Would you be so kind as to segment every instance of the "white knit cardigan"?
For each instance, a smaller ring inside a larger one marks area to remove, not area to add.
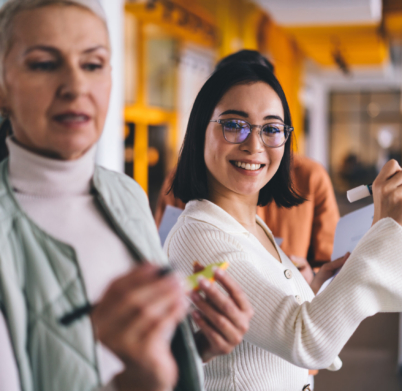
[[[228,272],[242,287],[250,300],[255,311],[250,328],[243,341],[230,355],[217,357],[205,366],[206,386],[207,391],[300,391],[307,382],[308,369],[338,369],[343,365],[337,356],[362,320],[378,312],[402,312],[402,227],[391,218],[383,219],[373,226],[360,242],[339,274],[323,293],[315,297],[308,284],[285,254],[277,247],[282,263],[278,262],[261,244],[258,240],[230,215],[213,203],[204,200],[190,202],[165,241],[165,249],[172,264],[186,275],[191,275],[194,260],[204,265],[227,260],[230,264]],[[272,234],[261,219],[256,217],[258,223],[273,241]]]

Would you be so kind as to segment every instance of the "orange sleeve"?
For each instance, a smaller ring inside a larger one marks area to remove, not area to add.
[[[307,199],[303,204],[288,209],[284,208],[278,208],[274,202],[259,209],[258,214],[264,220],[275,236],[283,239],[281,247],[287,255],[294,255],[318,261],[329,261],[331,257],[336,227],[339,217],[338,207],[331,181],[327,172],[319,163],[303,156],[295,155],[295,163],[293,168],[294,184],[298,192]]]
[[[174,197],[173,192],[169,192],[170,187],[171,188],[175,173],[175,168],[167,176],[162,186],[158,199],[156,207],[154,219],[157,227],[159,228],[161,221],[167,205],[169,205],[184,209],[185,205],[182,201]]]
[[[161,190],[159,194],[155,211],[155,215],[154,217],[156,225],[159,228],[164,212],[166,208],[167,202],[166,197],[167,199],[167,191],[169,188],[170,179],[169,176],[167,176],[162,186]]]

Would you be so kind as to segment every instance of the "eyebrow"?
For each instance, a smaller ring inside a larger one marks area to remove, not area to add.
[[[27,49],[24,53],[24,55],[26,55],[33,51],[38,50],[48,52],[54,54],[59,54],[60,52],[59,50],[54,47],[45,45],[36,45]],[[97,50],[102,49],[108,50],[108,48],[103,45],[98,45],[87,49],[83,51],[83,54],[86,54],[91,53]]]
[[[219,116],[231,114],[237,115],[241,116],[245,118],[249,118],[249,117],[248,113],[240,110],[234,110],[230,109],[221,113]],[[284,122],[282,118],[280,116],[274,115],[269,115],[262,118],[265,120],[276,119],[282,121],[280,122]]]

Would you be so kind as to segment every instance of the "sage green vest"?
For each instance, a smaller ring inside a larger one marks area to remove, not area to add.
[[[6,320],[19,373],[22,391],[94,391],[100,386],[99,370],[95,352],[95,342],[89,317],[84,317],[68,327],[61,326],[59,320],[62,316],[87,303],[87,295],[74,248],[57,240],[37,226],[23,211],[14,197],[8,178],[8,159],[0,163],[0,308]],[[140,252],[150,261],[161,264],[167,263],[149,207],[147,197],[138,184],[126,176],[97,167],[93,179],[94,197],[105,217],[133,254]],[[201,391],[202,376],[199,359],[188,323],[184,322],[179,326],[171,347],[179,366],[180,380],[176,390],[185,391]]]

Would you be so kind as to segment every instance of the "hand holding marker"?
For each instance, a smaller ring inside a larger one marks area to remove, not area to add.
[[[80,307],[79,307],[71,312],[66,314],[59,319],[59,322],[64,326],[68,326],[84,316],[85,316],[89,314],[93,311],[97,304],[93,304],[87,303]],[[161,278],[169,274],[173,271],[170,267],[164,267],[159,270],[158,275]]]
[[[220,263],[212,264],[207,266],[201,271],[187,277],[187,284],[189,289],[197,291],[199,290],[199,286],[200,278],[207,278],[210,282],[214,282],[214,273],[217,267],[218,268],[225,271],[228,267],[230,265],[226,262],[222,262]],[[88,303],[67,314],[60,318],[60,323],[65,326],[68,326],[77,320],[81,318],[86,315],[90,314],[96,305]],[[173,271],[170,267],[164,267],[166,268],[161,268],[158,274],[161,278],[169,274]]]
[[[368,184],[370,185],[362,185],[348,191],[347,192],[347,197],[350,203],[354,202],[372,195],[372,184]]]

